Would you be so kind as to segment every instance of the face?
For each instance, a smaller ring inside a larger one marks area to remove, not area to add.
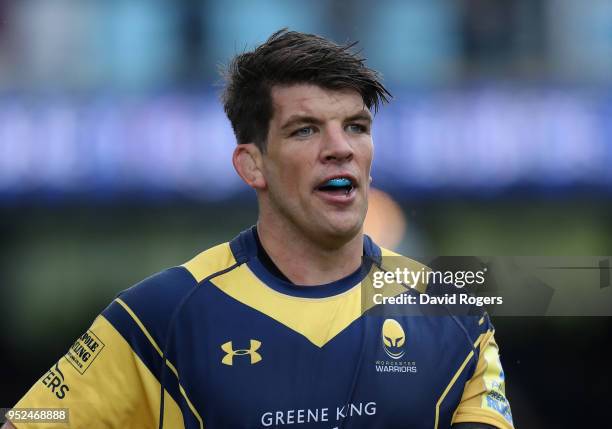
[[[340,243],[356,236],[361,230],[367,209],[367,198],[373,150],[371,131],[372,116],[364,104],[361,95],[353,90],[329,90],[313,85],[302,84],[287,86],[275,86],[271,90],[274,112],[269,127],[266,150],[262,157],[262,171],[266,185],[263,195],[277,222],[285,222],[313,239]]]

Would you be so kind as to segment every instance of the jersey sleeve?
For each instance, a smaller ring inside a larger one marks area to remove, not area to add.
[[[473,376],[467,381],[459,404],[454,414],[452,424],[465,423],[483,423],[502,429],[510,429],[514,427],[509,403],[505,393],[505,376],[501,365],[498,346],[494,338],[494,331],[486,315],[487,322],[490,327],[484,334],[479,346],[479,356]]]
[[[17,429],[92,428],[98,427],[113,428],[156,429],[159,424],[161,393],[160,373],[163,361],[159,335],[171,312],[167,300],[160,299],[158,291],[165,290],[169,282],[184,274],[174,272],[157,275],[123,292],[95,320],[89,329],[78,338],[69,349],[31,388],[14,408],[56,408],[67,409],[69,423],[24,423],[13,420],[13,424]],[[171,379],[164,390],[164,427],[183,428],[184,423],[180,405],[178,383],[174,387]],[[157,311],[161,311],[158,324],[148,319]]]

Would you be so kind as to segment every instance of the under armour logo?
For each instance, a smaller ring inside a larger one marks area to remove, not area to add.
[[[226,365],[233,365],[233,360],[234,356],[249,355],[250,357],[250,363],[254,364],[262,360],[261,355],[257,351],[261,346],[262,343],[258,340],[250,339],[250,349],[245,349],[233,350],[232,340],[221,345],[221,349],[227,354],[222,358],[222,363]]]

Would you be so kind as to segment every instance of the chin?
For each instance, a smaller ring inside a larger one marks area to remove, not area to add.
[[[333,237],[334,241],[341,241],[342,244],[351,240],[362,231],[363,221],[362,219],[330,219],[318,226],[324,230],[320,233]]]

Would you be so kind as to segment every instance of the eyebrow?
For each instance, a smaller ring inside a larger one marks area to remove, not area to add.
[[[366,122],[371,123],[373,119],[370,113],[364,110],[360,112],[345,119],[346,122],[350,122],[354,121],[363,120],[368,121]]]
[[[281,130],[285,130],[290,128],[298,124],[303,123],[312,123],[316,125],[321,125],[322,121],[319,119],[312,116],[308,116],[296,114],[289,117],[287,121],[281,126]]]
[[[323,121],[315,117],[306,115],[295,114],[289,117],[287,121],[281,126],[281,130],[285,130],[290,128],[298,124],[305,123],[311,123],[317,125],[321,125]],[[347,118],[345,118],[344,122],[350,122],[359,120],[363,120],[369,123],[373,122],[372,121],[372,116],[366,111],[362,111],[358,113]]]

